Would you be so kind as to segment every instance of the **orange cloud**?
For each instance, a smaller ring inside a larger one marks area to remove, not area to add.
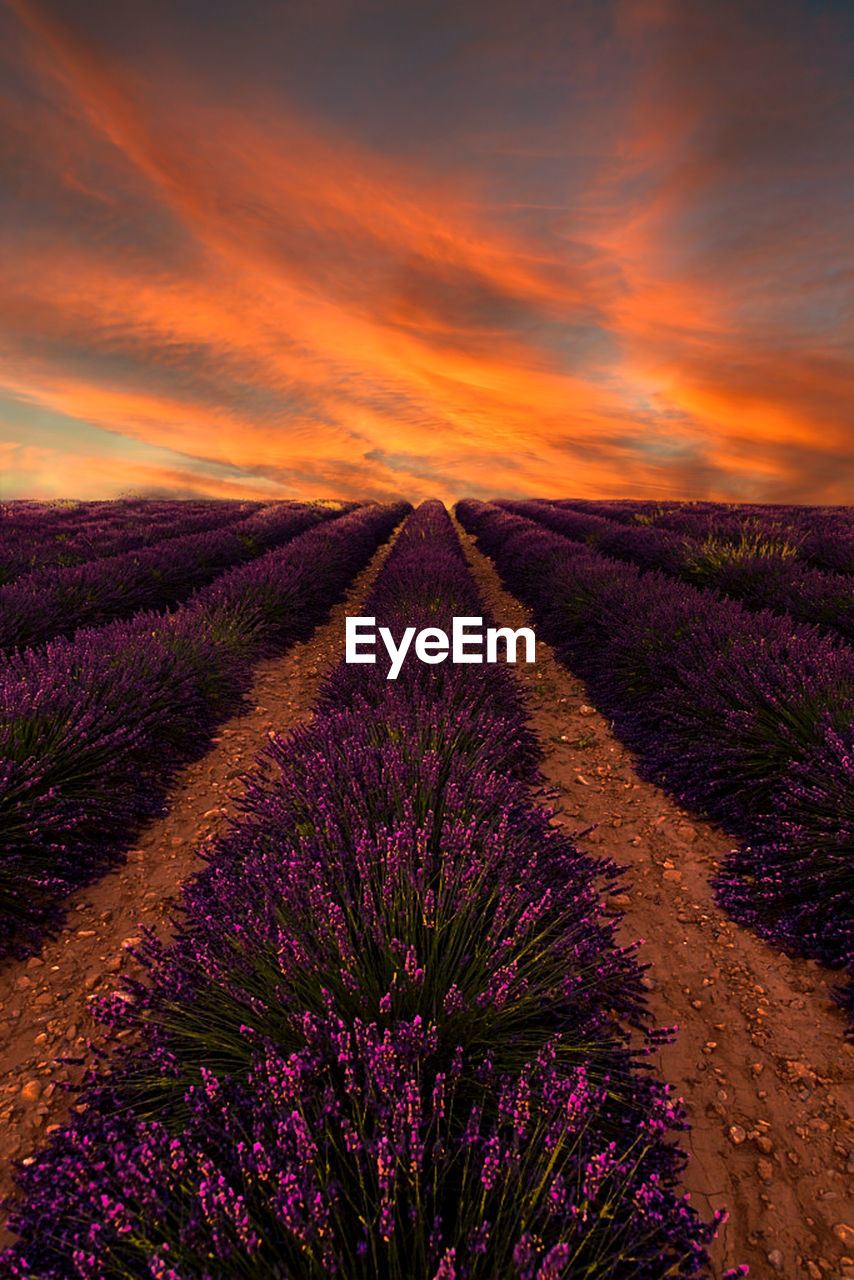
[[[271,498],[269,488],[202,473],[194,477],[183,471],[163,466],[135,463],[132,467],[123,459],[14,443],[0,445],[0,497],[4,496],[3,472],[13,472],[27,476],[28,491],[33,498],[44,500],[71,496],[82,499],[98,499],[104,494],[137,493],[146,494],[161,493],[165,496],[256,499]]]
[[[802,301],[766,279],[775,258],[761,243],[768,216],[750,164],[761,152],[775,182],[788,161],[780,139],[792,113],[780,97],[761,104],[753,78],[762,69],[781,83],[795,54],[780,35],[768,56],[756,40],[733,54],[730,35],[739,20],[732,0],[711,13],[665,0],[628,0],[615,6],[616,38],[632,48],[632,83],[620,129],[599,139],[606,154],[562,200],[496,200],[484,174],[386,155],[262,85],[242,104],[213,99],[199,78],[140,69],[33,0],[8,0],[20,23],[21,58],[55,111],[39,108],[30,125],[31,181],[69,210],[62,230],[49,222],[21,238],[0,269],[6,315],[0,341],[0,384],[20,401],[174,454],[175,484],[256,496],[255,483],[309,496],[337,485],[343,496],[453,496],[468,492],[748,496],[797,491],[798,474],[815,500],[828,489],[827,457],[851,467],[848,407],[852,389],[845,343],[829,355],[803,331]],[[787,259],[797,248],[797,218],[780,214],[773,226],[775,249]],[[504,9],[488,51],[500,63],[516,30]],[[561,150],[526,148],[521,134],[502,154],[552,163]],[[727,211],[739,204],[744,214],[735,249],[727,238]],[[538,235],[513,220],[519,209],[537,212]],[[116,482],[111,461],[91,473],[108,487]],[[735,67],[726,99],[719,77],[728,56]],[[217,479],[216,463],[242,470],[242,480]],[[792,163],[808,166],[808,126]],[[760,123],[746,141],[738,126],[754,111]],[[596,126],[584,123],[584,146],[596,149]],[[57,475],[70,482],[74,466],[53,461]],[[608,131],[620,114],[609,106]]]

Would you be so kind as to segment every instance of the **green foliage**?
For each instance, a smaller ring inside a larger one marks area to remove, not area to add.
[[[730,536],[712,532],[700,544],[686,543],[684,557],[685,569],[692,580],[698,583],[714,582],[717,575],[726,567],[752,561],[759,557],[777,561],[798,559],[799,555],[798,543],[785,536],[774,538],[768,537],[767,532],[746,527],[734,542]]]

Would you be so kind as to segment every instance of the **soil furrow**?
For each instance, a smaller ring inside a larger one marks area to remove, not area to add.
[[[626,867],[625,886],[608,900],[607,909],[621,919],[618,939],[626,945],[643,938],[639,959],[650,965],[645,980],[651,1012],[659,1026],[678,1026],[678,1035],[650,1059],[655,1069],[683,1099],[692,1129],[682,1142],[691,1155],[682,1181],[704,1218],[724,1205],[731,1213],[712,1251],[717,1272],[747,1261],[752,1280],[775,1277],[854,1278],[854,1213],[851,1208],[854,1167],[854,1047],[842,1039],[847,1021],[830,996],[840,977],[807,960],[790,958],[731,921],[716,903],[708,879],[734,844],[731,838],[636,776],[632,754],[611,734],[608,722],[586,703],[584,685],[555,660],[552,648],[538,640],[536,665],[515,668],[531,692],[532,723],[546,750],[542,770],[558,798],[559,820],[584,845]],[[485,602],[500,625],[533,626],[529,612],[502,588],[492,563],[475,548],[474,540],[456,525]]]
[[[683,1099],[692,1127],[682,1144],[692,1153],[683,1181],[704,1217],[725,1204],[731,1215],[714,1249],[716,1271],[748,1261],[752,1277],[854,1277],[854,1218],[849,1207],[854,1166],[854,1048],[843,1041],[845,1019],[829,997],[838,976],[778,952],[729,920],[714,901],[708,878],[733,844],[730,838],[637,777],[631,756],[586,701],[583,685],[557,663],[549,646],[538,642],[536,665],[515,668],[530,691],[532,720],[546,752],[543,771],[560,801],[559,821],[595,852],[612,857],[627,869],[625,886],[607,901],[626,944],[643,937],[650,1009],[660,1026],[679,1025],[678,1036],[653,1056],[653,1067]],[[126,865],[69,899],[68,927],[36,957],[0,971],[0,1153],[0,1194],[11,1188],[9,1159],[26,1156],[67,1113],[70,1100],[58,1086],[81,1075],[99,1031],[87,1009],[88,999],[117,985],[119,974],[133,968],[124,946],[143,922],[168,935],[168,911],[182,881],[198,870],[198,849],[222,825],[267,734],[309,718],[320,679],[343,648],[343,616],[357,611],[389,549],[387,543],[312,640],[257,668],[247,711],[222,726],[208,755],[180,772],[167,815],[146,827]],[[457,527],[487,605],[500,625],[531,625],[525,607],[502,590],[493,566]],[[63,1067],[61,1055],[74,1053],[85,1063]]]
[[[174,780],[164,815],[146,825],[125,862],[93,884],[77,891],[67,899],[65,928],[34,957],[3,965],[0,978],[0,1199],[12,1190],[13,1161],[27,1158],[66,1117],[75,1098],[61,1086],[81,1079],[94,1060],[93,1046],[99,1040],[99,1026],[89,1009],[89,1001],[119,987],[121,976],[137,969],[127,949],[140,941],[139,926],[151,927],[162,938],[169,937],[169,913],[183,882],[198,871],[206,842],[222,830],[243,788],[241,781],[272,732],[283,733],[298,722],[310,719],[319,684],[343,651],[345,614],[358,612],[396,538],[394,533],[355,580],[345,599],[333,608],[329,621],[308,640],[293,646],[286,654],[257,664],[246,698],[247,709],[223,723],[205,756],[181,769]],[[0,1249],[14,1238],[0,1227]],[[73,1064],[62,1063],[65,1056],[81,1060]]]

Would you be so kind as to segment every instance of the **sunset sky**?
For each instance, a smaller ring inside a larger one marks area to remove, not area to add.
[[[850,0],[148,0],[144,0],[0,0],[0,497],[349,497],[627,496],[816,503],[854,503],[854,7]]]

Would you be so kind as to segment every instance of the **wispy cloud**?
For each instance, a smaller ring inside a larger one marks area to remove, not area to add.
[[[514,4],[414,7],[408,20],[383,3],[252,4],[248,27],[237,29],[231,3],[218,4],[203,32],[189,5],[146,7],[146,22],[94,4],[9,0],[0,26],[15,73],[0,94],[0,118],[9,139],[0,336],[0,387],[23,404],[40,406],[69,435],[66,460],[55,441],[43,460],[9,454],[22,493],[119,482],[112,458],[78,471],[71,422],[173,454],[144,483],[189,492],[326,493],[361,496],[485,493],[636,493],[839,501],[852,469],[852,247],[848,227],[854,111],[844,68],[853,25],[837,5],[770,7],[650,0],[570,7],[538,1],[525,18]]]

